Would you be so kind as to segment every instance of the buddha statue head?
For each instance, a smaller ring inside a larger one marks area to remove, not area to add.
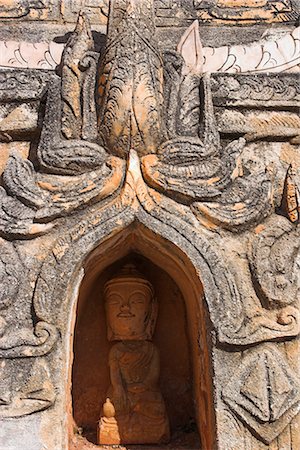
[[[104,289],[105,303],[107,319],[108,337],[109,340],[147,340],[152,338],[157,316],[157,304],[151,283],[131,264],[126,264],[121,271],[106,283]]]

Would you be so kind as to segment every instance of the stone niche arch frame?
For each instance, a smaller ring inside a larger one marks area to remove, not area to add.
[[[192,374],[197,393],[195,413],[203,448],[208,449],[216,448],[216,414],[214,410],[215,398],[212,382],[213,358],[213,351],[208,345],[207,339],[210,331],[214,328],[214,323],[229,300],[233,301],[231,295],[237,292],[230,272],[207,238],[194,232],[194,228],[185,222],[181,222],[182,227],[175,228],[140,209],[138,212],[129,211],[116,212],[109,209],[100,215],[72,227],[57,241],[43,264],[36,286],[33,304],[37,318],[55,325],[61,334],[55,349],[49,356],[52,360],[54,376],[60,393],[55,407],[67,412],[63,430],[63,450],[69,448],[67,438],[71,426],[72,408],[71,385],[73,337],[79,288],[84,275],[85,268],[93,261],[102,261],[101,270],[131,251],[144,249],[142,253],[158,266],[157,253],[164,261],[164,269],[174,279],[182,293],[186,304],[190,343],[192,347]],[[229,313],[225,321],[220,321],[220,327],[228,328]],[[204,297],[206,301],[209,320],[205,319]],[[195,295],[199,290],[199,286],[203,286],[204,296]],[[57,359],[63,360],[62,370],[58,368]],[[185,283],[177,279],[178,271],[182,271],[181,276]],[[235,302],[235,312],[238,316],[238,302]],[[122,239],[126,243],[121,254]],[[209,331],[205,327],[211,323],[213,325]],[[145,254],[145,246],[148,247],[149,253]],[[196,312],[190,312],[196,306]]]
[[[206,314],[201,283],[192,266],[174,245],[155,235],[149,230],[137,223],[133,224],[112,237],[106,240],[93,250],[86,260],[84,266],[90,283],[109,266],[132,253],[139,253],[166,272],[177,284],[183,296],[187,315],[187,331],[192,365],[193,390],[195,402],[199,409],[194,408],[199,431],[208,448],[212,448],[214,423],[212,395],[210,353],[206,326],[210,325]]]

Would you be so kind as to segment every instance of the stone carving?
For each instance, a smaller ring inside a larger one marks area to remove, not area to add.
[[[17,0],[13,0],[15,1],[5,3],[1,5],[0,10],[0,19],[11,19],[20,18],[26,16],[30,13],[31,9],[39,10],[45,8],[44,3],[40,0],[26,0],[22,2]]]
[[[14,298],[16,298],[19,290],[19,274],[20,260],[15,250],[11,245],[7,245],[3,242],[1,242],[0,269],[0,281],[1,285],[0,302],[0,310],[5,309],[10,306]],[[0,326],[0,337],[3,333],[3,321]]]
[[[108,340],[113,341],[120,341],[111,348],[109,356],[110,377],[111,385],[108,395],[112,402],[112,407],[109,400],[104,404],[104,417],[100,420],[99,431],[99,444],[121,443],[152,444],[168,441],[170,436],[168,419],[163,399],[158,386],[159,373],[160,367],[158,350],[151,341],[156,321],[157,311],[157,305],[152,286],[133,266],[128,265],[115,277],[108,281],[105,286],[105,299],[108,328]],[[116,431],[113,441],[109,441],[112,432],[115,425]]]
[[[205,21],[213,21],[219,23],[244,24],[246,23],[250,24],[264,22],[282,22],[295,21],[299,14],[296,9],[298,7],[293,8],[293,4],[291,0],[207,0],[194,0],[193,3],[195,9],[199,11],[199,19]]]
[[[249,226],[259,222],[269,215],[272,209],[272,188],[271,179],[267,177],[264,172],[254,175],[237,179],[231,186],[212,202],[196,202],[192,204],[192,209],[197,217],[201,220],[201,216],[207,218],[209,222],[223,227],[232,231],[241,231]]]
[[[253,274],[257,281],[262,295],[270,307],[287,305],[292,303],[297,304],[299,300],[299,269],[297,265],[297,257],[300,245],[299,238],[299,227],[295,228],[288,220],[283,217],[277,216],[268,222],[252,241],[252,252],[250,257]]]
[[[280,165],[280,143],[269,152],[268,143],[248,144],[249,140],[267,138],[260,133],[236,138],[240,131],[220,133],[216,117],[224,112],[219,106],[243,107],[241,114],[248,115],[247,107],[275,109],[273,123],[280,108],[293,123],[299,92],[297,75],[258,75],[203,74],[203,58],[197,22],[188,30],[177,51],[164,51],[156,40],[152,1],[115,0],[111,3],[107,43],[99,65],[86,16],[81,13],[74,33],[66,45],[57,75],[51,74],[40,142],[31,147],[28,160],[17,153],[11,154],[1,180],[0,195],[0,232],[1,236],[0,279],[5,286],[0,295],[0,358],[5,359],[0,381],[0,417],[18,417],[48,408],[54,403],[56,392],[52,383],[63,386],[61,366],[70,330],[70,314],[84,268],[88,268],[87,257],[99,243],[116,248],[123,241],[132,252],[147,249],[171,255],[184,262],[194,270],[190,283],[201,283],[208,311],[214,356],[212,363],[216,384],[227,372],[231,379],[223,391],[223,406],[219,388],[215,390],[216,412],[238,421],[238,449],[246,434],[255,449],[257,435],[266,444],[278,436],[299,410],[299,386],[296,376],[275,347],[278,341],[286,342],[286,351],[300,331],[298,264],[299,241],[297,180],[291,168],[287,172],[282,203],[279,208],[285,166]],[[135,271],[126,277],[120,274],[106,284],[106,305],[109,340],[118,340],[112,346],[109,360],[111,381],[98,430],[100,444],[151,444],[166,441],[169,436],[168,416],[158,384],[160,367],[157,348],[151,341],[156,319],[156,302],[150,283]],[[18,100],[36,99],[43,94],[43,75],[26,78],[23,71],[0,77],[0,86],[23,86],[27,79],[30,87],[18,96]],[[195,326],[196,362],[203,349],[198,320]],[[265,154],[258,162],[246,160],[254,147]],[[139,299],[134,306],[129,301],[139,285]],[[232,360],[243,361],[232,377]],[[14,101],[12,95],[3,90],[3,100]],[[170,2],[160,3],[160,10],[169,10]],[[55,411],[62,411],[63,400],[55,404]],[[253,437],[242,427],[245,421],[253,433]],[[14,381],[12,374],[19,370],[22,376]],[[224,370],[219,370],[220,359],[224,362]],[[188,52],[192,40],[195,52]],[[54,376],[49,376],[48,363]],[[10,381],[3,387],[3,379]]]
[[[126,15],[116,1],[112,6],[106,50],[101,64],[98,89],[99,117],[98,121],[100,137],[105,145],[111,152],[124,157],[131,148],[137,151],[139,155],[156,152],[165,135],[163,116],[163,70],[161,56],[154,38],[154,15],[150,14],[152,1],[146,0],[132,6],[128,3]]]
[[[270,444],[283,430],[292,419],[299,412],[300,406],[300,387],[297,374],[293,371],[285,361],[283,355],[272,347],[264,347],[259,350],[251,352],[243,360],[241,366],[236,372],[231,380],[223,391],[223,398],[226,403],[234,412],[264,443]]]
[[[1,205],[0,222],[2,226],[0,233],[4,236],[34,236],[42,234],[52,228],[52,224],[38,223],[51,220],[92,201],[111,195],[120,185],[123,179],[124,162],[117,158],[108,156],[104,149],[94,142],[96,137],[96,122],[94,92],[97,56],[90,51],[91,45],[89,26],[84,15],[80,15],[75,33],[66,48],[62,62],[62,82],[53,79],[53,86],[48,95],[45,120],[37,155],[41,171],[37,172],[30,161],[24,160],[16,154],[11,155],[3,176],[5,189],[1,190]],[[72,91],[72,99],[68,97]]]
[[[175,27],[180,27],[187,26],[190,21],[197,18],[201,24],[222,25],[248,25],[264,23],[295,23],[299,15],[297,0],[155,0],[156,10],[156,23],[158,27],[163,27],[167,25]]]
[[[104,53],[98,90],[100,94],[99,132],[104,146],[97,144],[96,134],[97,130],[92,87],[87,89],[91,106],[88,110],[80,104],[78,122],[70,120],[75,109],[69,107],[68,86],[76,85],[75,93],[81,91],[86,79],[93,80],[94,64],[77,77],[69,77],[71,64],[75,63],[74,47],[77,39],[82,58],[88,52],[94,62],[96,57],[90,54],[90,36],[84,16],[80,17],[76,33],[66,51],[66,71],[62,60],[62,75],[68,82],[61,84],[57,79],[49,93],[43,130],[37,156],[42,171],[38,173],[30,162],[12,154],[3,177],[4,181],[2,216],[4,236],[30,237],[50,230],[54,223],[45,223],[90,203],[98,203],[122,186],[126,162],[115,156],[108,156],[108,152],[117,152],[120,157],[125,158],[131,145],[125,186],[109,205],[115,209],[113,213],[100,203],[101,221],[126,207],[137,210],[140,206],[159,221],[163,211],[175,219],[180,210],[184,219],[177,227],[189,225],[196,231],[204,222],[235,231],[243,231],[264,219],[272,210],[272,183],[267,173],[244,175],[238,157],[245,144],[245,139],[235,140],[223,149],[214,116],[209,75],[200,77],[185,65],[177,52],[166,52],[161,59],[150,38],[153,22],[150,4],[134,5],[134,9],[119,9],[116,2],[111,12],[112,21],[109,29],[108,50]],[[243,314],[235,318],[236,324],[223,323],[219,316],[214,322],[219,331],[219,341],[243,344],[277,337],[297,334],[299,329],[297,309],[281,311],[282,323],[278,322],[277,312],[261,309],[243,325]],[[139,95],[132,103],[127,103],[127,93],[117,74],[130,62],[132,77],[127,84],[132,91],[134,85],[149,89],[149,99]],[[36,291],[35,308],[40,319],[47,322],[49,315],[49,305],[39,296],[50,288],[43,283]],[[133,55],[126,45],[128,24],[134,28],[133,37],[135,44],[147,58]],[[67,139],[61,132],[62,117],[69,117],[65,122],[69,128],[70,136],[75,132],[76,138]],[[140,23],[149,27],[149,39],[145,45],[138,29]],[[129,115],[135,113],[135,125],[125,116],[117,115],[124,101]],[[64,242],[55,249],[56,260],[62,258],[70,244]],[[164,73],[164,79],[159,76],[150,78],[154,57],[157,73]],[[154,120],[156,132],[151,132],[150,121],[144,122],[146,115]],[[236,291],[234,280],[230,279],[227,292]],[[83,134],[83,123],[89,124],[91,132]],[[109,56],[114,59],[113,70],[110,66]],[[136,68],[131,62],[137,56]],[[139,64],[143,69],[143,78],[138,68]],[[87,47],[82,43],[86,38],[89,43]],[[92,218],[91,223],[96,224],[98,219]],[[139,15],[143,15],[143,21],[138,21]],[[115,147],[121,135],[123,140]],[[119,135],[124,126],[127,131]],[[112,100],[108,108],[107,98]],[[242,302],[236,298],[235,305]],[[112,80],[106,79],[109,72]],[[169,114],[163,114],[165,107]],[[139,100],[143,108],[138,108]]]
[[[1,247],[0,266],[0,280],[1,284],[0,305],[0,358],[20,358],[44,355],[50,351],[54,345],[58,337],[58,333],[56,327],[43,321],[38,321],[36,316],[35,325],[32,324],[32,320],[28,323],[26,320],[25,307],[23,311],[25,316],[15,313],[18,306],[15,299],[22,296],[27,292],[28,288],[26,281],[29,275],[17,251],[11,243],[0,240]]]
[[[197,116],[195,121],[189,116],[187,120],[190,135],[194,132],[195,136],[184,136],[169,140],[160,146],[156,155],[145,156],[142,160],[143,173],[147,182],[155,188],[180,201],[192,203],[192,208],[196,215],[201,214],[207,217],[211,221],[217,224],[233,230],[237,228],[241,229],[251,223],[256,223],[271,212],[271,181],[265,173],[260,174],[261,183],[257,184],[257,175],[240,178],[241,170],[238,160],[240,154],[245,145],[245,139],[240,139],[232,142],[222,149],[220,139],[215,120],[210,87],[209,77],[205,74],[202,79],[203,122],[202,126],[203,130],[199,138],[200,107],[194,85],[190,79],[186,80],[193,93],[188,95],[185,88],[182,93],[183,98],[180,102],[180,89],[179,93],[179,100],[174,105],[180,104],[182,112],[186,109],[192,110],[192,114]],[[181,121],[181,131],[176,128],[177,110],[168,105],[169,122],[176,122],[174,127],[169,126],[174,133],[186,133]],[[169,91],[171,99],[173,94],[172,87]],[[190,74],[184,76],[184,81]],[[186,107],[182,106],[186,100]],[[210,203],[203,201],[209,199]]]
[[[247,142],[266,139],[283,140],[287,139],[292,143],[294,143],[300,134],[300,119],[299,114],[285,111],[275,112],[262,112],[255,110],[252,112],[243,113],[239,111],[226,110],[218,116],[218,125],[219,131],[223,134],[230,134],[234,133],[244,135]]]
[[[64,7],[62,9],[63,17],[66,22],[76,22],[78,14],[83,8],[90,18],[92,24],[101,25],[106,25],[107,21],[109,2],[109,0],[64,0],[63,3]]]
[[[282,200],[281,204],[281,208],[284,212],[287,218],[293,223],[299,224],[300,220],[300,195],[299,188],[295,180],[295,171],[291,164],[287,171],[285,180]]]
[[[56,393],[52,383],[49,368],[45,359],[37,359],[32,362],[27,360],[27,363],[20,365],[17,360],[7,361],[6,365],[0,368],[1,377],[0,378],[0,418],[15,418],[23,416],[47,409],[54,403],[56,397]],[[19,376],[11,380],[10,386],[7,385],[7,380],[11,378],[8,376],[9,372],[15,372],[16,370]]]
[[[242,106],[249,107],[258,106],[263,104],[270,107],[274,107],[278,106],[285,107],[293,107],[297,108],[298,103],[300,99],[300,90],[298,80],[298,75],[294,74],[287,74],[286,76],[278,78],[275,74],[271,74],[266,77],[262,75],[245,75],[241,77],[235,77],[233,78],[226,74],[222,75],[215,75],[212,84],[212,91],[216,98],[216,105],[231,106]]]
[[[182,27],[187,25],[191,20],[196,19],[203,23],[222,24],[232,25],[236,23],[243,25],[249,25],[257,23],[295,23],[298,17],[297,5],[296,0],[235,0],[231,1],[221,0],[154,0],[156,16],[155,20],[157,27],[163,27],[167,25]],[[2,6],[0,10],[0,18],[5,19],[54,20],[58,15],[57,1],[26,0],[22,2],[15,0]],[[62,3],[61,12],[64,22],[75,23],[79,12],[83,7],[91,18],[92,25],[105,26],[107,22],[109,0],[64,0]]]
[[[299,72],[300,68],[300,52],[296,50],[298,47],[300,27],[296,27],[292,32],[286,34],[282,37],[265,39],[260,42],[254,42],[250,45],[245,45],[227,46],[216,48],[212,48],[208,47],[203,49],[203,60],[204,58],[203,70],[211,72],[225,72],[229,73],[248,72],[254,73],[271,72]]]
[[[129,143],[136,149],[131,149],[125,186],[112,204],[115,211],[124,207],[138,209],[139,205],[158,221],[163,211],[175,218],[180,210],[185,221],[196,231],[199,227],[195,215],[200,223],[207,222],[232,230],[243,231],[269,215],[272,209],[271,181],[266,173],[243,176],[238,157],[245,144],[245,139],[234,141],[223,149],[214,116],[209,76],[201,78],[185,65],[177,52],[166,52],[161,59],[150,39],[146,45],[138,31],[139,23],[153,31],[153,17],[148,15],[147,5],[135,5],[135,10],[119,10],[116,2],[112,14],[112,25],[109,29],[108,50],[104,53],[99,84],[100,95],[99,132],[103,142],[103,147],[96,142],[97,132],[93,93],[95,65],[83,65],[84,71],[79,73],[78,53],[83,60],[88,53],[89,61],[97,61],[91,51],[91,42],[85,18],[80,16],[75,35],[67,46],[62,63],[63,83],[56,79],[49,93],[44,126],[37,154],[41,170],[37,172],[31,163],[15,155],[11,156],[3,177],[5,189],[2,189],[2,236],[31,237],[49,231],[54,223],[44,223],[91,202],[98,202],[113,193],[123,182],[125,162],[114,156],[108,156],[107,152],[117,152],[123,158],[128,155]],[[280,311],[280,320],[277,311],[256,310],[255,316],[243,323],[243,313],[234,319],[235,323],[223,323],[219,317],[213,321],[218,329],[220,341],[244,344],[277,337],[297,334],[299,326],[297,310],[290,307]],[[123,42],[127,40],[128,22],[134,29],[133,38],[136,45],[148,59],[137,59],[136,66],[142,65],[144,76],[131,64],[132,79],[128,81],[131,91],[136,81],[143,80],[141,87],[149,90],[149,100],[141,96],[128,105],[125,87],[118,84],[118,74],[125,63],[131,63],[132,54]],[[44,299],[48,286],[37,287],[34,306],[39,318],[45,323],[49,320],[49,307]],[[136,113],[135,125],[125,116],[118,117],[118,111],[124,101],[129,108],[128,114]],[[62,258],[69,244],[62,243],[55,252],[57,259]],[[177,201],[172,201],[146,185],[140,171],[140,155],[143,176],[148,184]],[[149,78],[154,59],[158,75],[164,72],[164,81],[161,76]],[[72,106],[68,91],[73,84],[77,106]],[[86,94],[90,108],[78,104],[78,98]],[[114,148],[120,137],[118,129],[127,129],[119,148]],[[151,121],[143,122],[146,116],[152,117],[156,132],[151,132]],[[236,291],[234,280],[230,279],[227,292]],[[77,64],[76,75],[70,75],[72,64]],[[114,61],[113,72],[108,62],[110,53]],[[78,121],[71,120],[76,109]],[[107,213],[102,207],[103,224]],[[120,60],[119,51],[127,49]],[[107,80],[107,73],[111,73],[112,81]],[[21,348],[25,344],[21,342],[14,345]],[[168,111],[167,118],[163,113],[165,107]],[[84,132],[85,123],[90,132]],[[142,23],[138,19],[139,15],[143,16]],[[139,100],[143,106],[137,109]],[[235,305],[242,302],[236,298]],[[106,100],[113,99],[109,106]]]
[[[80,13],[76,27],[74,32],[69,39],[64,50],[62,57],[62,82],[61,86],[62,104],[61,129],[62,134],[68,139],[80,139],[84,137],[88,134],[85,129],[86,121],[84,116],[90,105],[89,114],[95,113],[94,99],[92,85],[96,82],[90,70],[94,68],[97,60],[92,53],[93,52],[94,44],[88,20],[86,16]],[[91,124],[93,121],[93,117],[89,117]],[[91,140],[94,137],[92,133]]]
[[[250,44],[216,47],[203,47],[200,40],[198,20],[195,20],[182,36],[176,50],[183,56],[185,64],[191,68],[197,73],[213,72],[218,73],[252,73],[257,74],[261,73],[300,72],[300,54],[298,42],[299,40],[300,26],[280,37],[267,37],[259,41]],[[0,67],[6,67],[42,69],[54,70],[59,63],[64,49],[64,44],[38,42],[34,44],[23,41],[0,41]],[[109,61],[109,54],[112,55],[113,49],[107,50],[107,61]],[[148,46],[149,56],[152,50]],[[127,58],[130,58],[130,52],[127,52]],[[108,71],[116,69],[110,67]]]
[[[20,326],[16,333],[15,326],[7,327],[3,336],[0,337],[0,358],[17,358],[36,357],[45,355],[51,351],[58,338],[58,329],[53,325],[43,321],[38,321],[33,329]]]
[[[24,70],[16,71],[8,71],[0,70],[0,102],[6,102],[32,100],[40,99],[45,90],[45,86],[51,78],[52,74],[35,71],[31,71],[29,72]],[[0,56],[2,53],[2,49],[0,51]],[[3,53],[5,53],[4,49]]]
[[[17,0],[10,0],[2,3],[0,7],[0,21],[1,19],[3,24],[7,21],[19,22],[23,21],[27,21],[58,20],[60,15],[58,2],[54,0],[23,0],[25,1]]]
[[[241,284],[247,283],[251,273],[244,274],[242,270],[233,270],[233,266],[239,266],[240,262],[232,261],[221,251],[219,242],[215,242],[213,234],[209,240],[203,236],[203,229],[189,208],[161,195],[146,185],[142,177],[138,155],[132,150],[129,160],[126,181],[119,197],[104,207],[96,214],[87,215],[85,220],[58,239],[44,264],[37,282],[33,302],[35,310],[40,318],[56,324],[59,319],[59,312],[62,298],[68,289],[68,275],[70,261],[81,259],[87,250],[86,243],[97,241],[117,232],[120,228],[128,226],[136,221],[150,228],[156,233],[162,233],[161,226],[165,232],[162,236],[174,242],[184,242],[185,250],[190,255],[197,255],[194,262],[203,276],[203,282],[206,287],[206,297],[212,322],[219,342],[234,345],[245,345],[298,335],[300,330],[300,319],[297,304],[275,309],[268,309],[255,295],[255,290],[242,292],[235,279],[240,279]],[[209,261],[209,269],[203,261]],[[229,313],[224,315],[224,309]],[[222,302],[217,301],[222,297]]]
[[[232,142],[222,149],[214,115],[209,77],[205,75],[201,80],[192,70],[184,67],[179,54],[167,52],[164,57],[165,65],[155,45],[153,15],[149,2],[129,6],[125,11],[115,2],[111,12],[107,49],[102,58],[98,87],[99,109],[98,120],[99,138],[96,127],[96,114],[94,95],[97,56],[92,52],[92,42],[88,22],[84,15],[80,15],[76,29],[65,49],[61,64],[62,82],[55,81],[48,96],[46,116],[37,155],[42,173],[37,173],[29,161],[25,161],[16,155],[11,156],[4,174],[4,185],[9,198],[2,191],[2,220],[4,224],[2,235],[14,233],[18,236],[40,234],[49,230],[49,226],[37,222],[47,222],[79,207],[111,195],[123,182],[124,162],[115,157],[108,157],[107,151],[124,158],[131,147],[140,156],[146,155],[142,161],[142,169],[147,182],[155,188],[184,202],[196,202],[193,210],[209,216],[212,220],[232,229],[241,224],[255,223],[270,212],[270,181],[261,174],[261,187],[255,188],[247,178],[232,184],[239,174],[238,157],[245,144],[243,139]],[[25,225],[12,226],[10,222],[15,215],[14,209],[23,210],[25,205]],[[143,23],[143,33],[148,33],[147,45],[138,30]],[[217,202],[201,206],[197,202],[210,199]],[[168,114],[165,122],[164,116],[164,99]],[[245,211],[235,207],[243,203]],[[214,219],[214,210],[218,211],[218,219]],[[103,142],[103,147],[98,144],[96,140]],[[203,110],[203,122],[199,121]],[[221,202],[225,195],[225,205]],[[127,74],[124,79],[124,66]]]

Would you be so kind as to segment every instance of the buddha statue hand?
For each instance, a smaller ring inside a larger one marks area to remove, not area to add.
[[[129,408],[127,396],[125,391],[123,387],[119,386],[113,389],[113,393],[112,397],[113,399],[113,403],[117,412],[118,413],[122,413],[127,412]]]
[[[137,393],[137,394],[145,392],[147,389],[147,385],[146,387],[144,383],[131,383],[131,384],[127,386],[128,391],[132,393]]]

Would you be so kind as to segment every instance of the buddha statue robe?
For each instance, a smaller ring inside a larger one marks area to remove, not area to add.
[[[148,341],[123,341],[114,345],[111,350],[109,360],[111,379],[112,384],[107,395],[112,399],[116,412],[116,418],[122,443],[129,443],[142,444],[166,442],[169,438],[169,425],[164,402],[158,386],[159,372],[159,358],[158,351],[154,344]]]

